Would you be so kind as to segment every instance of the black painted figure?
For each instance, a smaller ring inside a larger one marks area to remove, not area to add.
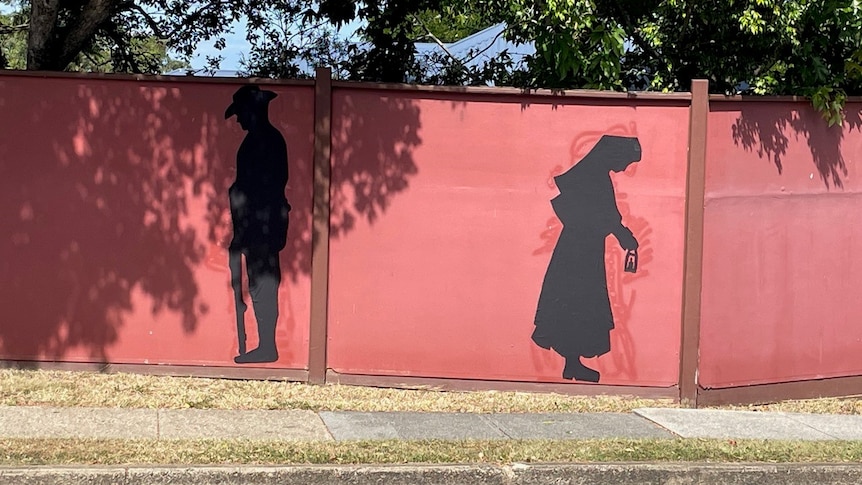
[[[632,163],[641,160],[641,150],[637,138],[604,135],[589,153],[571,169],[555,178],[560,194],[551,201],[554,210],[563,226],[544,279],[536,313],[533,341],[542,348],[552,349],[566,359],[562,378],[598,382],[599,372],[583,365],[580,358],[602,355],[610,350],[610,332],[614,324],[608,292],[605,264],[605,241],[608,234],[613,234],[623,249],[635,251],[639,244],[630,230],[622,224],[609,171],[622,172]]]
[[[287,146],[282,135],[270,122],[268,116],[269,102],[277,96],[274,92],[260,90],[256,85],[244,85],[233,96],[233,102],[225,112],[225,119],[235,115],[239,124],[247,133],[238,150],[236,179],[229,189],[230,207],[233,229],[233,236],[229,250],[229,264],[235,299],[239,346],[239,355],[234,359],[236,363],[254,363],[273,362],[278,359],[275,332],[278,315],[278,289],[281,279],[279,252],[285,247],[290,207],[285,197],[285,189],[288,178]],[[258,327],[259,347],[246,353],[246,340],[244,320],[245,305],[242,294],[242,256],[245,257],[250,294]]]

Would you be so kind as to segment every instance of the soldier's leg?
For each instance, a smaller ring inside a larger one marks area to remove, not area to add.
[[[246,262],[249,280],[249,291],[258,327],[259,343],[258,348],[236,359],[237,363],[260,362],[272,362],[278,359],[278,354],[275,341],[275,332],[278,315],[278,290],[281,279],[280,265],[277,252],[273,253],[268,251],[252,250],[247,254]]]
[[[241,251],[231,248],[229,251],[229,266],[231,278],[231,286],[234,294],[235,312],[237,325],[238,347],[238,353],[241,355],[246,353],[246,333],[244,321],[244,316],[247,306],[243,298],[242,283],[242,255]]]

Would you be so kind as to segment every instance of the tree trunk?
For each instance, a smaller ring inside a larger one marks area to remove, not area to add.
[[[55,54],[53,47],[56,43],[54,38],[57,25],[59,6],[59,0],[31,0],[30,25],[27,52],[27,70],[49,70],[55,62],[54,58]]]
[[[65,69],[92,40],[102,24],[110,19],[113,9],[111,0],[89,0],[76,12],[65,26],[58,26],[59,0],[32,0],[27,55],[27,69],[60,71]]]
[[[117,3],[112,0],[89,0],[81,11],[65,30],[59,52],[58,60],[63,69],[77,57],[79,53],[91,43],[96,33],[105,21],[110,19],[112,12],[112,4]]]

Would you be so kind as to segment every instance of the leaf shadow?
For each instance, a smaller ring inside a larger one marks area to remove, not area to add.
[[[798,103],[747,102],[742,104],[739,116],[732,126],[732,140],[746,151],[755,153],[775,166],[780,175],[784,172],[784,166],[791,140],[805,140],[809,148],[813,163],[821,180],[827,189],[832,188],[842,189],[848,173],[847,165],[840,149],[845,134],[844,126],[850,130],[860,130],[862,126],[862,117],[859,110],[846,109],[844,125],[829,126],[826,121],[809,105]],[[737,104],[727,105],[714,103],[712,111],[736,110]]]
[[[226,248],[231,236],[227,191],[235,176],[235,154],[244,133],[223,115],[238,84],[149,81],[72,76],[43,78],[0,76],[0,105],[5,115],[0,122],[0,227],[7,236],[0,239],[0,288],[7,310],[0,328],[0,357],[7,360],[63,360],[73,349],[77,360],[112,362],[123,332],[134,326],[149,325],[167,316],[180,324],[184,335],[204,331],[200,323],[214,312],[232,319]],[[347,105],[336,137],[351,146],[349,155],[333,161],[332,236],[345,237],[359,219],[376,222],[417,172],[412,152],[422,142],[418,134],[420,112],[415,99],[379,103],[382,110],[373,115]],[[314,165],[311,147],[313,143],[313,102],[299,102],[298,97],[280,96],[278,112],[272,114],[288,141],[290,176],[287,192],[292,207],[287,246],[281,253],[283,274],[294,282],[311,274]],[[212,286],[200,281],[199,268],[221,271],[225,307],[210,308]],[[292,301],[284,309],[293,320]],[[348,200],[338,194],[356,194]],[[291,325],[309,325],[300,319]]]

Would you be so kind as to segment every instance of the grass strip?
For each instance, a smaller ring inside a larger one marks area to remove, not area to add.
[[[684,439],[551,441],[547,440],[385,441],[323,442],[273,442],[226,440],[195,440],[171,441],[137,440],[29,439],[0,439],[0,466],[53,465],[148,465],[169,464],[179,465],[254,464],[329,464],[488,463],[501,464],[519,462],[741,462],[848,463],[862,461],[862,442],[822,442]]]
[[[280,381],[254,381],[98,373],[0,369],[0,405],[19,406],[96,407],[187,409],[301,409],[317,411],[405,411],[495,413],[538,412],[627,412],[640,407],[666,407],[676,405],[670,400],[640,399],[622,396],[577,397],[550,393],[500,392],[494,391],[472,392],[443,392],[426,389],[412,390],[333,385],[318,386]]]
[[[679,407],[672,400],[643,399],[626,396],[575,396],[550,393],[502,392],[493,391],[471,392],[442,392],[431,389],[406,390],[334,385],[317,386],[281,381],[248,381],[223,379],[153,376],[135,374],[2,369],[0,373],[0,405],[17,406],[96,407],[186,409],[302,409],[316,411],[409,411],[432,412],[509,413],[624,412],[643,407]],[[742,406],[723,406],[724,409],[836,414],[862,414],[862,397],[787,401],[769,404]]]

